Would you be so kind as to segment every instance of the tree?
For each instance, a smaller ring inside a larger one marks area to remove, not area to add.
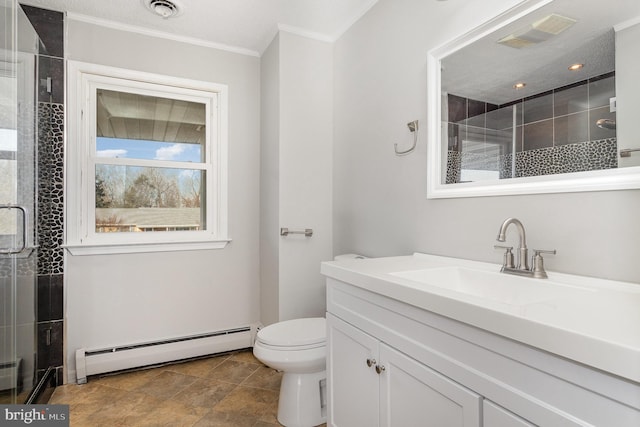
[[[124,206],[125,175],[121,166],[107,165],[96,165],[96,207],[111,208],[120,208]]]
[[[124,207],[128,208],[149,207],[180,207],[180,193],[176,177],[162,171],[158,168],[146,168],[135,177],[131,183],[128,183],[124,194]]]
[[[189,171],[192,173],[183,174],[181,179],[182,187],[182,205],[185,207],[200,207],[201,199],[201,174],[196,171]]]
[[[100,176],[96,174],[95,183],[95,188],[96,208],[105,208],[110,207],[109,204],[107,192],[104,180]]]

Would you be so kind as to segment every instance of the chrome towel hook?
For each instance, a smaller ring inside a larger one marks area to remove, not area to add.
[[[414,138],[413,143],[413,145],[408,149],[403,151],[399,151],[398,148],[398,144],[396,143],[394,144],[394,148],[396,155],[400,156],[401,155],[405,155],[415,150],[417,143],[418,120],[415,120],[408,123],[407,124],[408,127],[410,132],[413,133]]]

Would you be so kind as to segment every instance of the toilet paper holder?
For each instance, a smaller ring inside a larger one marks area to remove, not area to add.
[[[306,238],[307,237],[312,237],[313,233],[312,229],[307,228],[303,230],[291,230],[288,228],[280,228],[280,235],[285,237],[289,235],[290,234],[304,234]]]

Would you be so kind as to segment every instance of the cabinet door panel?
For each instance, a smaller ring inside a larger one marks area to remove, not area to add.
[[[489,427],[536,427],[530,423],[510,412],[498,406],[487,400],[484,400],[483,405],[483,416],[484,426]]]
[[[481,397],[471,391],[388,346],[380,343],[380,363],[386,369],[380,374],[381,384],[380,408],[382,426],[395,427],[399,426],[408,427],[418,426],[425,427],[480,427]]]
[[[375,370],[375,365],[367,366],[367,359],[378,360],[378,341],[360,330],[327,313],[328,333],[327,343],[328,349],[327,369],[328,393],[328,424],[337,427],[377,427],[379,415],[379,378]]]

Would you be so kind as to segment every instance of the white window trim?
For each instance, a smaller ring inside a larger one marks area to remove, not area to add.
[[[72,255],[85,255],[211,249],[222,249],[230,240],[228,233],[228,191],[227,168],[228,144],[228,87],[224,85],[73,61],[68,61],[67,137],[65,155],[65,246]],[[117,83],[127,79],[133,85],[119,86],[122,91],[141,90],[160,85],[165,93],[184,99],[198,99],[202,102],[201,92],[214,93],[217,105],[209,105],[212,137],[207,155],[207,230],[183,232],[179,231],[129,234],[116,236],[94,233],[95,204],[94,165],[89,150],[95,149],[95,111],[95,92],[97,86],[118,90]]]

